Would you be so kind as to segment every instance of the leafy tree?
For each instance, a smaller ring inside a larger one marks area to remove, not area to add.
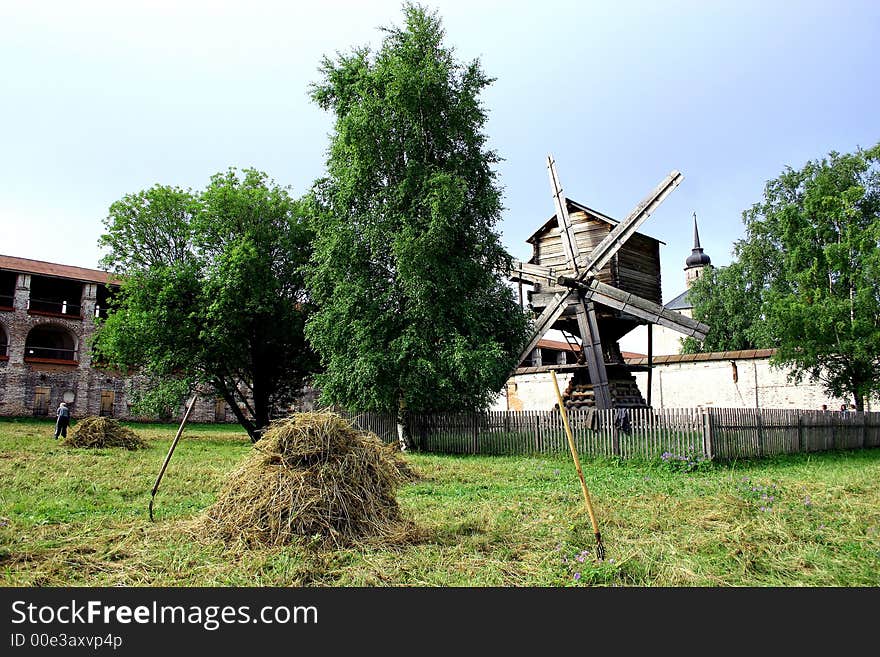
[[[694,286],[694,316],[709,321],[713,327],[730,325],[737,336],[757,347],[776,347],[773,364],[790,368],[795,382],[808,378],[822,383],[831,394],[851,397],[858,411],[863,409],[865,397],[880,390],[880,163],[880,144],[848,154],[832,153],[797,170],[790,167],[764,187],[764,199],[743,213],[747,236],[735,246],[737,261],[730,271]],[[723,342],[725,328],[718,336],[707,336],[706,347]]]
[[[760,314],[761,295],[748,281],[741,263],[734,261],[730,266],[717,268],[707,267],[701,276],[692,283],[688,291],[688,299],[694,307],[694,316],[710,325],[710,331],[703,342],[691,337],[682,339],[682,353],[692,353],[752,349],[759,348],[767,343],[767,336],[762,333],[763,323],[754,321]]]
[[[311,233],[304,216],[303,205],[257,170],[229,171],[213,175],[206,189],[199,192],[158,185],[112,203],[99,244],[109,251],[100,264],[123,277],[122,287],[112,302],[107,319],[100,323],[94,345],[97,358],[106,363],[146,374],[152,383],[138,401],[142,411],[162,413],[174,408],[194,385],[208,386],[225,400],[253,441],[268,424],[274,410],[289,404],[318,363],[304,339],[304,324],[311,308],[305,291],[303,267],[310,255]]]
[[[322,80],[311,87],[312,100],[335,115],[335,127],[327,163],[328,175],[315,184],[313,221],[316,237],[307,284],[319,309],[307,321],[306,335],[322,359],[322,373],[316,377],[324,401],[356,410],[460,410],[486,407],[514,367],[528,323],[504,278],[511,260],[494,229],[502,210],[501,195],[492,166],[500,160],[481,131],[487,118],[478,94],[493,81],[485,76],[478,61],[458,63],[452,49],[443,44],[444,31],[436,14],[411,4],[404,4],[404,26],[384,28],[381,48],[374,54],[366,47],[321,63]]]

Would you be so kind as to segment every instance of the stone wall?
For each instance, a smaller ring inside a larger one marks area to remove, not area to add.
[[[79,316],[66,316],[62,313],[39,312],[29,309],[32,275],[19,273],[16,280],[13,309],[0,311],[0,327],[8,339],[7,354],[0,354],[0,416],[22,417],[45,415],[53,417],[60,402],[66,400],[74,419],[94,415],[105,414],[118,419],[150,421],[160,418],[136,415],[131,409],[132,393],[146,384],[144,379],[92,367],[89,341],[95,330],[95,310],[97,287],[96,283],[83,282]],[[71,338],[75,350],[69,362],[41,362],[26,353],[27,336],[36,327],[50,327],[62,330]],[[218,409],[217,400],[210,394],[198,400],[189,419],[198,422],[232,422],[236,419],[224,404]],[[180,420],[188,400],[184,400],[172,419]]]
[[[23,417],[42,415],[53,417],[60,402],[67,401],[73,419],[96,415],[105,414],[121,420],[156,421],[159,417],[136,415],[132,409],[132,398],[136,390],[144,390],[149,383],[145,378],[92,367],[89,342],[94,332],[98,284],[86,281],[81,282],[80,315],[74,316],[59,312],[43,312],[31,307],[31,274],[17,273],[12,309],[0,310],[0,329],[9,341],[6,353],[0,353],[0,416]],[[28,334],[36,327],[52,327],[64,332],[71,339],[75,351],[68,360],[33,358],[34,354],[25,354]],[[192,422],[238,422],[225,402],[209,393],[198,398],[190,416]],[[306,386],[290,410],[312,410],[316,403],[316,391]],[[180,405],[168,420],[177,422],[183,417],[188,398]]]
[[[787,378],[788,371],[771,367],[769,358],[713,360],[693,362],[672,362],[655,365],[652,375],[651,405],[657,408],[709,406],[743,408],[777,408],[820,409],[824,403],[831,410],[839,409],[842,403],[851,404],[852,400],[828,395],[821,384],[805,381],[799,384],[790,383]],[[647,372],[635,372],[635,376],[640,389],[647,398]],[[866,400],[866,411],[880,406],[878,399]]]
[[[531,374],[516,375],[509,379],[505,387],[498,396],[490,410],[550,410],[558,403],[550,372]],[[560,392],[564,391],[573,375],[572,373],[556,373]]]
[[[820,384],[808,383],[794,384],[789,382],[785,371],[770,367],[769,357],[706,360],[693,362],[669,362],[655,365],[652,374],[651,406],[655,408],[692,408],[704,406],[739,408],[764,408],[819,409],[825,403],[831,411],[839,409],[841,404],[850,404],[852,400],[827,395]],[[491,410],[551,410],[556,402],[550,373],[515,375],[508,382],[505,390],[500,394]],[[643,397],[648,400],[647,372],[633,372]],[[866,399],[866,410],[880,409],[880,398]],[[557,374],[560,387],[564,391],[571,374]]]

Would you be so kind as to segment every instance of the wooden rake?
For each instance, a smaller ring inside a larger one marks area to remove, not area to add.
[[[566,408],[563,401],[555,371],[551,371],[552,379],[564,425],[570,450],[579,478],[588,513],[591,521],[596,541],[596,553],[599,560],[604,562],[605,552],[596,518],[577,452],[567,415]]]
[[[166,456],[151,492],[151,498],[149,504],[149,516],[151,521],[154,521],[153,512],[153,502],[161,480],[164,473],[169,463],[176,446],[182,435],[184,427],[188,419],[197,398],[197,394],[193,394],[186,409],[178,430]]]

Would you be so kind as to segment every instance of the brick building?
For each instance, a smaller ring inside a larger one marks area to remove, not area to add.
[[[93,366],[89,344],[96,327],[95,319],[105,314],[108,302],[120,282],[107,272],[16,257],[0,255],[0,416],[53,416],[60,401],[67,401],[74,419],[91,415],[101,415],[130,420],[152,420],[157,418],[135,416],[131,410],[131,394],[142,383],[137,377]],[[223,400],[207,397],[198,400],[190,420],[206,422],[235,420]]]

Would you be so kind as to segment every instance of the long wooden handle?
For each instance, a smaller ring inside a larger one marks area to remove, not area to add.
[[[160,482],[173,454],[174,450],[182,435],[183,430],[197,398],[197,394],[193,394],[187,407],[175,437],[166,456],[151,492],[151,497],[149,505],[149,511],[150,519],[153,520],[153,499],[158,489]]]
[[[581,466],[568,420],[566,409],[564,405],[555,371],[551,370],[552,377],[560,411],[574,463],[577,471],[586,505],[591,521],[595,535],[599,537],[599,530],[588,489],[586,485]]]

